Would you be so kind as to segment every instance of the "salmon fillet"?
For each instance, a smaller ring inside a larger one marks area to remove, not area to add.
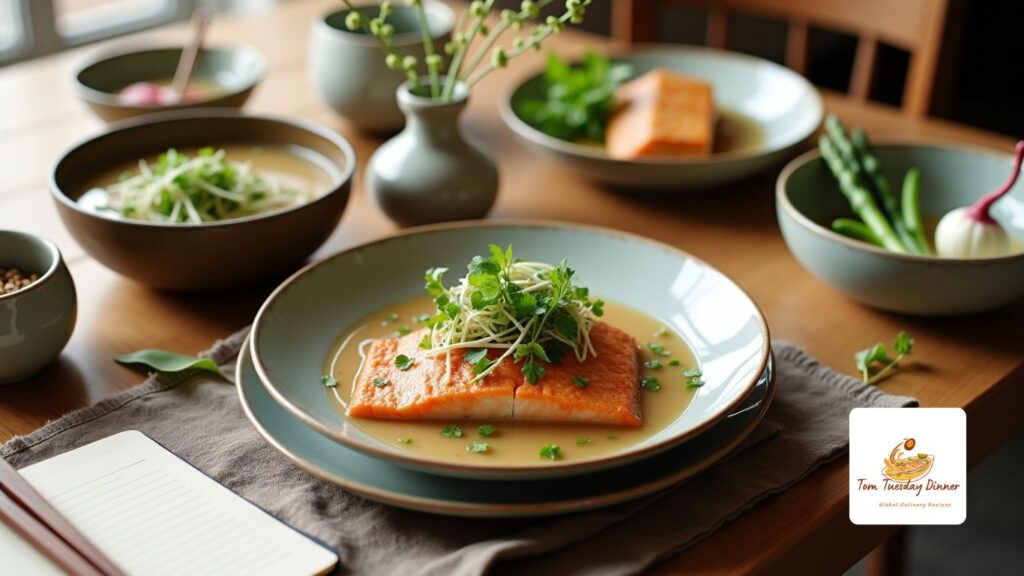
[[[621,159],[632,159],[656,155],[708,155],[712,150],[716,117],[711,86],[697,79],[662,69],[656,69],[620,87],[616,92],[616,107],[607,125],[606,142],[609,156]]]
[[[544,364],[546,375],[534,386],[525,381],[518,365],[509,360],[502,361],[483,381],[473,382],[472,366],[459,350],[452,352],[452,378],[445,380],[445,355],[418,359],[409,370],[401,371],[394,366],[394,358],[401,353],[414,358],[426,329],[402,337],[377,340],[368,346],[362,370],[356,381],[347,413],[353,417],[387,419],[445,419],[462,418],[600,422],[634,427],[642,424],[639,391],[639,368],[636,340],[627,333],[604,323],[596,323],[591,329],[590,338],[598,355],[581,364],[570,352],[556,365]],[[578,388],[572,379],[576,376],[587,378],[587,388]],[[489,355],[492,359],[500,355],[492,350]],[[375,381],[388,383],[382,386],[374,385]]]
[[[400,353],[412,358],[423,351],[418,347],[426,328],[400,338],[378,339],[368,346],[362,369],[356,381],[347,413],[354,417],[388,419],[435,419],[470,418],[511,419],[513,415],[514,390],[523,379],[514,365],[505,361],[482,381],[473,382],[472,365],[463,358],[462,351],[457,350],[452,353],[452,377],[446,380],[446,355],[418,359],[408,370],[400,371],[393,362]],[[381,386],[374,384],[375,379],[388,384]]]

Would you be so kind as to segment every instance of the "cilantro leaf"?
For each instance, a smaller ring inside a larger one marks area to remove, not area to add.
[[[535,385],[539,379],[543,377],[545,373],[545,369],[541,366],[532,360],[529,360],[524,363],[521,370],[527,380],[531,385]]]
[[[381,378],[377,377],[372,379],[372,384],[377,387],[382,388],[387,386],[391,384],[390,380],[385,378]]]
[[[404,354],[400,354],[395,357],[394,362],[397,369],[401,371],[405,371],[412,367],[415,361]]]
[[[897,335],[892,345],[892,350],[897,355],[893,358],[889,356],[888,350],[884,343],[879,342],[870,347],[855,353],[854,357],[856,366],[866,384],[874,384],[888,376],[913,349],[914,341],[905,331],[901,331]],[[880,366],[872,375],[872,368],[875,364]]]
[[[642,387],[649,391],[657,391],[661,389],[661,384],[658,378],[651,376],[643,376],[640,382]]]
[[[492,436],[496,431],[495,426],[488,424],[478,426],[477,433],[479,436],[486,437]]]
[[[457,425],[448,425],[440,431],[441,435],[447,438],[459,438],[463,436],[463,431],[461,427]]]
[[[660,369],[663,367],[662,363],[658,360],[648,360],[643,363],[643,367],[650,369]]]
[[[478,441],[471,441],[466,448],[467,451],[473,453],[487,453],[489,450],[489,446],[487,443]]]
[[[542,458],[553,460],[558,460],[561,456],[561,448],[557,445],[551,443],[547,443],[540,449],[539,456]]]
[[[646,347],[654,354],[660,356],[669,356],[670,352],[660,343],[655,343],[647,342]]]

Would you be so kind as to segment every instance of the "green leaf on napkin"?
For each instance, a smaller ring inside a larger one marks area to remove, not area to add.
[[[211,358],[203,358],[157,349],[144,349],[127,354],[117,356],[113,359],[120,364],[132,366],[143,366],[153,371],[164,373],[177,373],[189,370],[199,370],[213,373],[229,382],[230,380]]]

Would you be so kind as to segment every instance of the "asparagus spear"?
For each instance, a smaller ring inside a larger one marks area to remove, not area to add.
[[[832,221],[832,229],[839,233],[857,240],[883,247],[882,242],[872,230],[862,222],[856,220],[845,218],[840,218]]]
[[[826,136],[822,136],[819,140],[819,147],[823,158],[839,183],[841,192],[846,196],[853,210],[877,237],[883,247],[894,252],[907,253],[907,249],[896,234],[886,217],[878,207],[869,191],[864,188],[859,182],[856,173],[851,170],[843,160],[841,155],[834,142]]]
[[[923,253],[928,253],[927,244],[920,244],[914,234],[908,229],[901,212],[901,207],[880,167],[880,163],[872,151],[867,136],[861,128],[855,128],[852,133],[852,144],[864,172],[878,193],[883,208],[887,214],[901,240],[912,252]],[[841,123],[838,130],[842,131]],[[836,123],[840,122],[836,118]]]
[[[913,236],[918,246],[922,248],[924,254],[932,254],[924,232],[921,218],[919,202],[920,190],[920,170],[912,167],[905,175],[902,188],[902,200],[903,220],[906,227]]]

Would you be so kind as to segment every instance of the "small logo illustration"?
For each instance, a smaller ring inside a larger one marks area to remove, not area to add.
[[[894,447],[888,458],[884,459],[885,467],[882,471],[883,476],[895,482],[908,483],[924,477],[931,471],[934,461],[934,455],[923,453],[918,453],[909,456],[905,454],[904,450],[909,452],[916,447],[916,441],[913,437],[903,440]]]

